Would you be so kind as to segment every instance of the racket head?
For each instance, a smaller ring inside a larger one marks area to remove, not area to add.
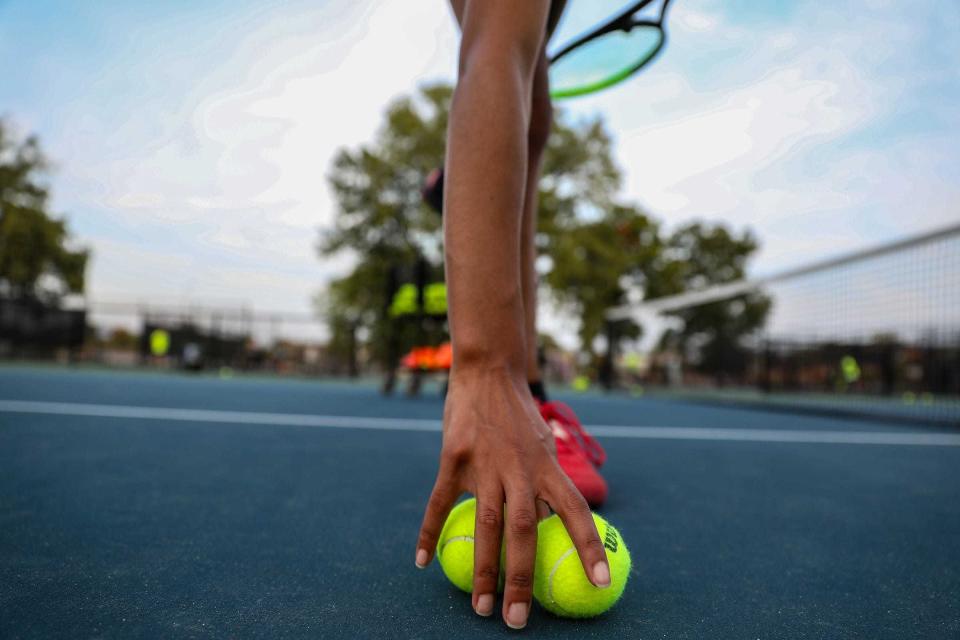
[[[666,43],[666,34],[659,22],[637,21],[630,30],[612,30],[577,46],[563,50],[552,58],[549,71],[552,98],[561,99],[587,95],[613,86],[630,77],[655,59]]]

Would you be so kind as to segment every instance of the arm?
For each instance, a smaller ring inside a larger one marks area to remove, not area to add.
[[[454,7],[463,28],[459,79],[451,111],[445,187],[445,251],[454,360],[444,416],[444,431],[439,473],[425,513],[417,548],[416,564],[423,567],[432,559],[439,533],[456,498],[466,490],[477,497],[473,607],[479,615],[492,615],[499,573],[501,540],[505,539],[507,554],[502,616],[510,627],[523,628],[529,614],[536,548],[537,500],[543,500],[559,513],[575,542],[587,574],[598,587],[610,583],[606,557],[586,503],[557,464],[551,452],[552,439],[527,389],[524,307],[520,265],[520,229],[526,183],[531,92],[535,65],[541,51],[549,4],[546,0],[531,0],[519,3],[506,0],[458,1]]]

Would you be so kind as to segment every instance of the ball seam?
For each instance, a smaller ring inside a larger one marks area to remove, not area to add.
[[[575,548],[570,548],[557,559],[551,569],[548,579],[548,594],[551,604],[567,615],[571,615],[571,613],[558,604],[554,595],[554,578],[561,565],[571,554],[575,553]]]
[[[461,535],[463,536],[456,536],[444,539],[438,550],[438,556],[442,556],[445,549],[447,545],[451,542],[458,542],[462,541],[469,542],[474,542],[475,538],[472,536]]]

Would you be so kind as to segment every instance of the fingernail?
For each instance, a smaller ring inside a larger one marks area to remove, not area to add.
[[[492,594],[483,594],[478,596],[477,603],[475,610],[478,615],[486,617],[492,614],[494,602],[494,598]]]
[[[605,588],[610,586],[610,576],[608,564],[602,561],[596,563],[593,568],[594,584],[599,587]]]
[[[509,606],[507,618],[506,622],[511,629],[521,629],[526,626],[529,607],[528,603],[516,602]]]
[[[418,568],[422,569],[426,567],[428,562],[429,556],[428,552],[424,549],[418,549],[416,556],[416,564]]]

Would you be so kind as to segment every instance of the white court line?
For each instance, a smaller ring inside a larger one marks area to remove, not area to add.
[[[0,413],[15,413],[216,423],[248,424],[374,430],[425,432],[441,432],[442,422],[435,420],[340,416],[155,407],[146,407],[76,403],[0,400]],[[794,430],[742,429],[684,427],[598,425],[589,427],[590,432],[602,438],[792,443],[960,447],[960,435],[929,432],[878,432]]]
[[[400,419],[365,417],[333,416],[302,414],[253,412],[239,411],[89,404],[81,403],[40,402],[0,400],[0,412],[116,418],[146,419],[151,420],[249,424],[357,429],[369,429],[399,431],[418,431],[441,432],[441,422],[434,420]]]
[[[596,436],[604,438],[625,438],[726,441],[838,444],[924,446],[960,446],[960,435],[925,432],[875,432],[847,431],[794,430],[742,429],[682,427],[642,427],[597,425],[588,427],[589,432]]]

